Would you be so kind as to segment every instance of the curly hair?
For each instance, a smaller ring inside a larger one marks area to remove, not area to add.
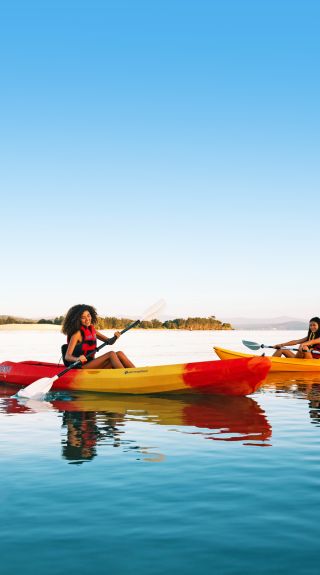
[[[69,309],[64,319],[61,331],[70,338],[73,334],[80,330],[81,325],[81,317],[84,312],[87,311],[90,313],[92,320],[92,324],[95,325],[98,320],[98,315],[96,309],[92,306],[84,304],[77,304]]]
[[[309,320],[309,323],[314,322],[318,324],[318,328],[316,332],[315,333],[315,338],[319,338],[320,336],[320,318],[318,317],[314,317]],[[312,333],[310,329],[308,330],[308,334],[307,336],[309,340]]]

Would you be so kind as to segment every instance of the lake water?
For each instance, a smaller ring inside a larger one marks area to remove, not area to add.
[[[319,573],[320,461],[320,374],[309,380],[289,374],[288,379],[273,374],[256,394],[246,398],[126,397],[91,394],[52,393],[44,402],[19,403],[2,388],[0,394],[0,529],[1,574],[89,575],[94,573],[158,575],[192,575],[209,572],[217,575],[314,574]],[[305,336],[304,332],[244,332],[148,331],[138,330],[124,335],[114,348],[125,350],[137,366],[207,360],[214,358],[212,345],[245,351],[240,340],[245,339],[270,344]],[[17,331],[0,331],[0,361],[34,359],[57,362],[63,337],[59,332]]]

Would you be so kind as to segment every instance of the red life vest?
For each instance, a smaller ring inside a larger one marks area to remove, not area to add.
[[[79,357],[81,355],[87,356],[90,352],[90,359],[93,359],[95,354],[93,353],[96,349],[97,340],[96,337],[96,331],[93,325],[86,327],[81,325],[80,330],[82,338],[82,342],[77,344],[74,349],[73,354],[75,357]],[[69,337],[68,342],[69,344]]]
[[[81,326],[80,329],[82,336],[82,344],[81,342],[82,350],[82,354],[86,356],[90,353],[92,352],[91,359],[93,359],[95,354],[92,353],[96,351],[96,346],[97,342],[96,335],[96,331],[93,325],[88,326],[90,327]]]
[[[320,359],[320,353],[312,353],[312,352],[316,351],[320,351],[320,343],[319,345],[318,343],[311,346],[310,345],[310,350],[312,354],[312,357],[315,359]],[[310,340],[315,339],[315,334],[311,334],[310,338],[309,338]]]

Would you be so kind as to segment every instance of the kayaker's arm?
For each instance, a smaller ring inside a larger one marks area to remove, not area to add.
[[[72,363],[80,360],[82,364],[87,362],[87,358],[83,355],[82,355],[78,357],[72,355],[75,348],[78,342],[81,341],[81,335],[79,330],[78,332],[77,332],[71,336],[66,353],[65,358],[67,361]]]
[[[98,331],[96,331],[96,337],[101,341],[105,342],[109,342],[112,344],[120,337],[121,333],[118,331],[115,332],[113,337],[111,338],[109,338],[104,335]]]
[[[295,345],[304,343],[308,341],[307,337],[306,337],[299,340],[293,340],[285,343],[277,344],[274,347],[277,349],[283,348],[283,347]]]
[[[306,346],[305,347],[313,346],[315,344],[319,344],[320,342],[320,338],[317,338],[312,340],[307,340],[306,338],[306,341],[305,341],[303,346],[299,346],[302,347]]]

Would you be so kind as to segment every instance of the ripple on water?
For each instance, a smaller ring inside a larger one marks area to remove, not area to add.
[[[84,575],[106,570],[117,575],[127,575],[137,571],[151,575],[192,575],[209,571],[225,575],[314,574],[318,572],[320,445],[319,417],[320,395],[318,382],[311,383],[291,377],[286,381],[272,381],[250,398],[226,398],[114,397],[92,394],[52,395],[40,406],[18,402],[5,396],[0,397],[0,514],[1,563],[4,575],[44,573],[48,575]],[[153,335],[157,355],[163,359],[160,337]],[[146,342],[139,335],[135,344],[140,353]],[[186,334],[183,345],[196,340],[195,335]],[[205,339],[196,347],[199,355]],[[177,340],[170,333],[170,346]],[[212,333],[203,337],[212,343]]]

